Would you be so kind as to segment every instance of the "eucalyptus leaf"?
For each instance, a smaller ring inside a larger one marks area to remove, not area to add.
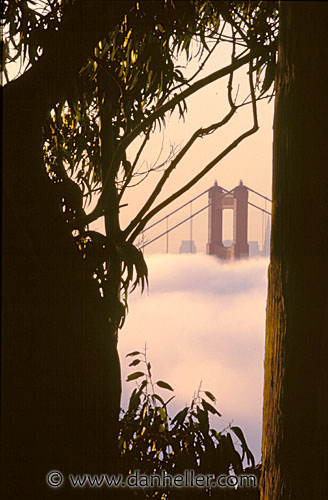
[[[169,384],[165,382],[160,380],[161,381],[157,381],[156,383],[159,387],[167,390],[174,391],[174,390]]]
[[[146,375],[144,374],[146,373],[138,371],[133,373],[128,376],[126,381],[128,382],[134,380],[135,380],[141,377],[142,376]]]

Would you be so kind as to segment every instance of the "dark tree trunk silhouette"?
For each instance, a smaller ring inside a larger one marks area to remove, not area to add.
[[[3,180],[2,339],[2,449],[3,471],[2,483],[3,499],[46,499],[55,493],[63,498],[70,498],[74,493],[72,489],[51,490],[45,483],[46,472],[57,468],[64,473],[105,472],[115,468],[117,424],[120,400],[120,369],[116,346],[116,333],[108,320],[110,312],[104,305],[83,260],[79,256],[69,229],[64,223],[58,204],[60,193],[49,180],[42,162],[42,126],[47,111],[60,97],[65,96],[93,44],[117,23],[134,2],[98,2],[82,1],[75,5],[65,18],[58,34],[47,40],[42,58],[22,77],[6,86],[4,90]],[[95,498],[96,491],[90,490],[82,495]]]
[[[327,408],[328,281],[327,276],[328,250],[328,178],[327,174],[328,156],[327,140],[328,88],[328,46],[326,38],[328,13],[328,4],[324,2],[280,2],[280,30],[276,102],[274,128],[273,201],[273,219],[267,314],[262,460],[263,464],[261,495],[262,500],[308,499],[323,500],[328,497],[326,480],[328,447],[327,432],[328,415]]]

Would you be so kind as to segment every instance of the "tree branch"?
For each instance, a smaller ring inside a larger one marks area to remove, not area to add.
[[[249,79],[250,91],[252,98],[253,126],[248,130],[242,134],[209,163],[192,179],[188,183],[165,200],[152,210],[141,220],[140,219],[145,213],[145,208],[150,206],[150,201],[154,196],[154,192],[136,218],[131,223],[124,232],[127,236],[133,229],[133,231],[128,240],[129,242],[133,242],[138,235],[144,228],[148,221],[161,210],[167,206],[191,188],[218,163],[230,152],[238,146],[243,140],[256,132],[259,128],[258,123],[256,101],[253,79],[253,70],[252,61],[249,64]],[[187,143],[188,145],[194,137],[200,131],[197,131]],[[155,189],[156,197],[159,186],[160,182]],[[139,221],[136,220],[139,216]]]
[[[227,123],[232,117],[237,109],[234,105],[230,110],[226,116],[221,121],[211,125],[206,128],[201,128],[194,132],[193,134],[186,144],[177,155],[165,171],[150,197],[134,219],[131,222],[124,232],[127,237],[136,226],[139,226],[142,218],[147,212],[158,196],[171,173],[189,150],[194,143],[199,137],[203,137],[210,134]]]

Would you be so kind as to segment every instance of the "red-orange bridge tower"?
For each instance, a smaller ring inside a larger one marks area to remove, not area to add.
[[[248,233],[248,189],[242,182],[232,190],[228,192],[217,184],[216,180],[215,183],[209,190],[209,228],[207,248],[207,254],[216,256],[222,259],[233,259],[246,258],[249,256]],[[233,209],[233,242],[231,247],[225,247],[222,240],[223,218],[223,209]]]

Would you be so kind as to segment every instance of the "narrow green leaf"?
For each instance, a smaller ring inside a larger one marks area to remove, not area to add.
[[[163,399],[158,394],[154,393],[152,396],[153,401],[154,400],[156,400],[160,401],[160,402],[164,407],[165,405],[165,403]]]
[[[202,405],[205,411],[209,412],[213,414],[215,414],[219,416],[223,416],[216,410],[216,408],[212,406],[212,405],[208,403],[203,399],[201,399]]]
[[[205,411],[207,410],[203,410],[199,407],[197,407],[196,414],[198,420],[200,425],[201,429],[206,432],[207,435],[209,428],[209,421],[208,412]]]
[[[169,391],[174,391],[174,389],[167,383],[163,381],[157,381],[156,384],[160,387],[164,389],[171,390]]]
[[[165,403],[165,407],[166,406],[176,397],[174,396],[172,396],[172,397],[168,399]]]
[[[167,415],[165,411],[162,407],[159,407],[157,408],[163,422],[167,422]]]
[[[129,365],[130,366],[134,366],[138,365],[141,361],[142,360],[136,359],[132,361]]]
[[[141,354],[139,351],[134,351],[129,353],[125,356],[127,357],[131,356],[135,356]]]
[[[135,372],[133,373],[128,376],[126,382],[131,381],[136,379],[140,377],[146,375],[142,372]]]
[[[129,403],[129,407],[128,410],[131,411],[136,410],[139,404],[140,400],[140,395],[136,388],[134,389],[131,395]]]
[[[186,407],[184,409],[178,412],[175,416],[172,421],[172,425],[175,422],[181,425],[185,419],[187,415],[189,409],[190,408]]]
[[[204,391],[205,395],[213,402],[215,403],[216,402],[216,398],[215,397],[212,393],[208,391]]]
[[[242,445],[243,450],[246,455],[249,464],[250,462],[254,468],[255,464],[255,459],[252,453],[249,449],[244,435],[242,431],[239,427],[235,426],[231,427],[232,432],[233,431],[240,441]]]
[[[233,467],[234,471],[236,474],[240,474],[243,470],[242,461],[242,459],[239,454],[236,450],[233,443],[230,433],[227,433],[227,441],[226,439],[227,446],[227,450],[230,462]]]
[[[140,396],[143,390],[147,385],[147,381],[146,379],[142,381],[139,388],[138,389],[138,394],[140,394]]]

